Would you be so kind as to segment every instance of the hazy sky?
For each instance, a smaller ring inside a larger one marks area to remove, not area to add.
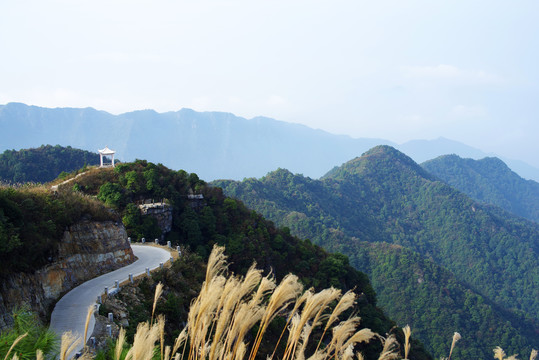
[[[148,108],[162,112],[188,107],[200,111],[224,111],[248,118],[261,115],[355,137],[376,137],[401,142],[411,139],[447,137],[479,148],[539,165],[536,155],[539,151],[538,91],[539,71],[539,1],[383,0],[374,1],[352,0],[258,0],[92,1],[2,0],[0,4],[0,104],[15,101],[47,107],[92,107],[116,113]]]

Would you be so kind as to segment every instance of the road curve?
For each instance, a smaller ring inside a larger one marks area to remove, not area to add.
[[[92,279],[78,286],[70,291],[59,300],[55,306],[51,316],[50,329],[60,336],[67,331],[71,331],[78,336],[83,337],[88,306],[96,303],[97,296],[103,293],[105,286],[112,290],[116,280],[123,281],[128,279],[131,272],[135,276],[144,273],[146,268],[154,269],[158,267],[161,262],[165,263],[171,256],[170,252],[164,249],[152,246],[136,245],[132,245],[133,254],[139,259],[131,264],[111,272]],[[86,342],[91,334],[95,325],[95,318],[92,316],[89,326]],[[79,347],[74,353],[83,348],[82,342]]]

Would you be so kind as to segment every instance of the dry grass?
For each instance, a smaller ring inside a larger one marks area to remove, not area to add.
[[[123,349],[125,342],[125,334],[126,336],[125,329],[123,328],[121,328],[116,342],[114,354],[115,354],[114,360],[120,360],[120,359]]]
[[[156,287],[152,309],[152,312],[150,324],[153,324],[153,318],[154,316],[157,303],[162,293],[163,288],[163,284],[160,282],[159,282]]]
[[[517,358],[518,354],[515,354],[508,357],[506,357],[506,354],[502,348],[498,346],[494,349],[493,350],[494,354],[494,358],[498,360],[517,360]],[[531,360],[535,360],[537,358],[538,354],[538,350],[534,349],[532,349],[529,359]]]
[[[405,337],[405,352],[404,359],[408,359],[408,357],[410,349],[411,343],[410,345],[411,329],[409,325],[407,325],[403,328],[403,332]]]
[[[389,338],[383,339],[383,349],[378,359],[379,360],[394,360],[399,358],[398,349],[399,344],[393,334],[388,337]]]
[[[367,343],[376,337],[381,340],[383,348],[378,360],[393,360],[403,358],[400,352],[400,346],[393,334],[385,338],[366,328],[360,328],[361,319],[355,313],[341,320],[341,316],[354,305],[357,296],[352,292],[341,294],[340,290],[329,288],[316,293],[311,288],[305,291],[296,276],[289,274],[277,285],[271,274],[265,277],[253,264],[244,277],[227,275],[228,263],[222,247],[215,246],[209,260],[205,279],[198,297],[192,301],[188,317],[188,324],[176,339],[172,348],[163,344],[165,317],[159,316],[156,324],[140,323],[133,345],[124,360],[150,360],[154,355],[163,360],[241,360],[264,356],[269,359],[294,360],[350,360],[354,359],[363,360],[363,355],[355,350],[357,343]],[[269,325],[278,316],[285,316],[287,320],[281,335],[285,342],[284,352],[276,354],[280,339],[276,342],[273,354],[259,354],[260,344]],[[322,336],[312,354],[306,354],[311,335],[316,328],[320,329]],[[404,336],[404,359],[409,359],[411,330],[407,325],[403,330]],[[152,314],[153,319],[156,303],[163,290],[160,283],[156,289]],[[454,333],[448,360],[451,356],[461,334]],[[258,323],[258,330],[250,345],[247,335]],[[506,360],[504,351],[500,349],[502,355],[498,360]],[[117,354],[115,360],[122,360]],[[155,347],[159,339],[160,345]]]
[[[457,342],[458,341],[461,339],[461,335],[457,332],[455,332],[453,336],[452,342],[448,359],[450,360],[451,358],[452,353]]]
[[[313,329],[324,326],[325,330],[329,329],[342,313],[353,305],[356,296],[349,293],[342,296],[340,291],[332,288],[323,290],[317,293],[308,290],[302,294],[303,288],[296,276],[288,275],[277,286],[272,276],[262,277],[261,271],[252,266],[244,277],[230,276],[225,278],[222,274],[228,269],[223,248],[215,247],[211,255],[206,275],[206,280],[199,295],[192,303],[188,318],[187,334],[189,345],[187,360],[204,359],[244,359],[250,346],[246,342],[246,335],[255,325],[260,324],[249,354],[250,360],[257,356],[261,341],[270,323],[279,315],[287,315],[288,321],[283,333],[288,332],[285,351],[279,358],[300,360],[305,358],[305,351]],[[353,316],[336,326],[329,341],[329,346],[315,353],[315,357],[322,359],[340,358],[353,356],[353,347],[357,342],[370,340],[374,335],[369,329],[356,330],[360,321],[359,317]],[[336,301],[337,305],[330,311],[330,304]]]
[[[16,338],[6,354],[4,360],[7,360],[10,354],[13,349],[22,339],[28,335],[28,333],[24,333],[26,334],[21,335]]]
[[[85,323],[84,333],[83,338],[82,340],[85,345],[86,342],[89,324],[91,319],[91,317],[94,313],[95,309],[95,306],[93,305],[88,306],[87,315]]]
[[[61,360],[65,360],[69,359],[70,355],[73,351],[79,344],[81,342],[81,338],[74,335],[70,332],[67,332],[62,335],[61,339],[60,354],[59,359]]]

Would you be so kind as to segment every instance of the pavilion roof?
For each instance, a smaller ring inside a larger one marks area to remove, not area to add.
[[[103,149],[98,150],[99,153],[103,155],[111,155],[115,154],[115,151],[108,148],[108,146],[107,146]]]

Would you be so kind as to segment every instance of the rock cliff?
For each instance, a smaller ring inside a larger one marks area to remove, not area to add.
[[[69,227],[65,232],[59,246],[57,259],[51,259],[51,263],[32,274],[18,273],[10,276],[0,283],[0,330],[12,323],[11,314],[14,307],[26,305],[39,314],[41,318],[45,320],[49,314],[53,305],[62,295],[81,283],[97,276],[128,264],[135,260],[123,224],[110,221],[102,222],[82,221]]]
[[[169,205],[163,202],[156,203],[155,202],[138,205],[142,215],[144,216],[148,215],[154,217],[157,221],[157,223],[162,232],[161,240],[164,240],[164,235],[172,230],[172,226],[173,214],[173,208]]]

